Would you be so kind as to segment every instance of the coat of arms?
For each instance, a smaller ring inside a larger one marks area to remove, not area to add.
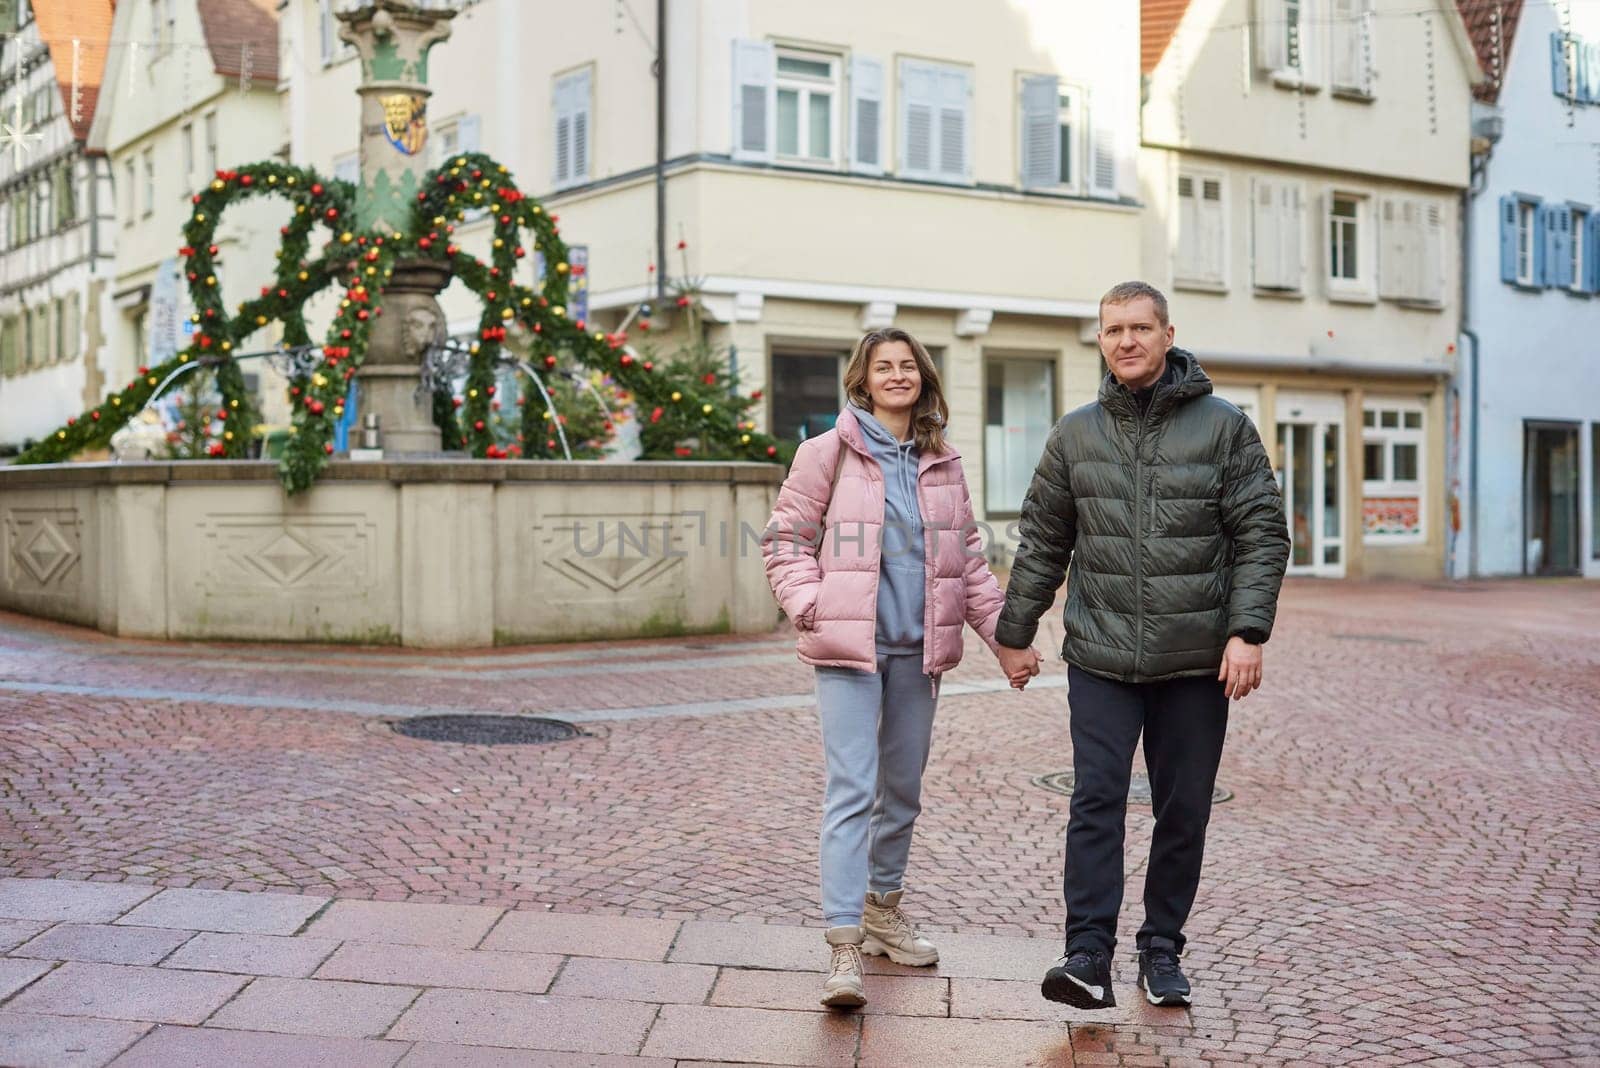
[[[385,120],[385,133],[390,143],[399,151],[409,156],[418,154],[427,141],[426,98],[421,95],[409,93],[396,93],[381,97]]]

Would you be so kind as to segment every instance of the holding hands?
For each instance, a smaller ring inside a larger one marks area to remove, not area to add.
[[[1042,656],[1035,648],[1017,649],[1001,646],[997,655],[1013,689],[1023,690],[1031,678],[1039,674]]]

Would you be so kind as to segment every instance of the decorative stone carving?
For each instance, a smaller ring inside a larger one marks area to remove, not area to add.
[[[7,511],[5,519],[8,571],[8,584],[15,588],[33,586],[37,591],[54,587],[58,590],[75,580],[78,572],[75,566],[80,558],[80,519],[76,509],[30,509],[19,508]]]

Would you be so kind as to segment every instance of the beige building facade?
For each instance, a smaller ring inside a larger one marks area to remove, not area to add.
[[[115,189],[116,254],[107,334],[107,381],[126,382],[140,366],[158,364],[188,345],[192,309],[179,250],[192,208],[191,197],[213,179],[215,171],[277,156],[283,143],[277,88],[276,25],[271,0],[198,0],[198,4],[151,0],[125,0],[117,5],[104,95],[90,134],[90,146],[108,156]],[[233,308],[272,280],[280,228],[287,220],[288,206],[259,199],[233,206],[218,226],[219,280],[226,307]],[[259,362],[246,365],[247,379],[255,378],[269,413],[285,411],[282,381]],[[265,331],[244,348],[268,347],[275,338]]]
[[[1145,274],[1170,292],[1179,343],[1196,352],[1221,393],[1257,422],[1284,491],[1293,543],[1290,573],[1334,577],[1442,577],[1447,539],[1456,521],[1447,475],[1448,402],[1461,314],[1460,218],[1468,171],[1471,88],[1481,74],[1454,4],[1386,0],[1194,0],[1185,4],[1145,1],[1142,36],[1145,95],[1140,173]]]
[[[1139,271],[1137,12],[1129,5],[1032,1],[1002,5],[951,5],[936,18],[915,2],[783,4],[772,0],[684,0],[670,4],[666,38],[665,223],[668,276],[694,275],[718,345],[729,346],[745,392],[761,391],[758,420],[790,440],[825,429],[841,406],[843,359],[865,328],[892,323],[911,330],[937,354],[952,409],[951,436],[964,458],[977,506],[1003,540],[1052,423],[1063,411],[1093,398],[1100,371],[1092,333],[1100,293]],[[651,72],[659,33],[650,5],[630,5],[639,22],[610,6],[480,0],[465,7],[430,63],[430,150],[438,160],[474,147],[493,155],[559,216],[564,237],[587,251],[590,320],[611,329],[653,294],[656,251],[656,82]],[[337,39],[327,3],[287,0],[280,12],[283,99],[292,161],[350,177],[355,169],[358,64]],[[455,286],[441,297],[454,333],[469,337],[477,322],[477,302]],[[486,240],[487,222],[467,222],[458,233],[464,248]],[[671,300],[652,302],[656,329],[673,324]]]

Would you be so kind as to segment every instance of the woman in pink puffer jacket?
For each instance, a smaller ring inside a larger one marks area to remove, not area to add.
[[[762,543],[766,570],[776,598],[798,632],[798,656],[816,669],[817,700],[828,764],[821,836],[822,901],[832,959],[821,1002],[833,1008],[865,1004],[861,953],[885,955],[901,965],[932,965],[938,950],[916,931],[898,905],[929,747],[940,676],[961,660],[964,626],[969,624],[990,647],[1004,597],[986,562],[959,455],[944,438],[948,409],[934,365],[925,348],[904,330],[871,331],[856,345],[843,381],[848,401],[833,430],[800,444]],[[1038,670],[1036,653],[1031,668],[1010,678],[1018,689]]]

